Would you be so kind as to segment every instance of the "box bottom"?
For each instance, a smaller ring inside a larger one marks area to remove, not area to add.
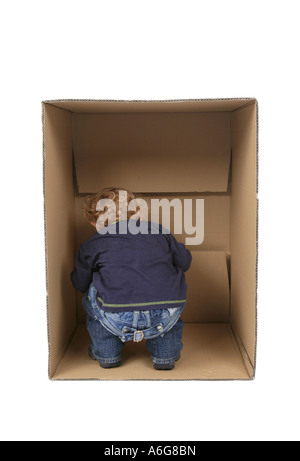
[[[159,371],[155,370],[149,353],[146,348],[145,340],[139,343],[129,342],[125,344],[122,356],[122,366],[112,369],[102,369],[97,362],[90,359],[87,352],[90,339],[84,323],[77,326],[65,354],[51,379],[56,380],[247,380],[251,379],[248,372],[236,342],[230,325],[217,323],[212,324],[186,323],[184,327],[183,340],[183,347],[180,360],[176,364],[174,369],[169,371]]]

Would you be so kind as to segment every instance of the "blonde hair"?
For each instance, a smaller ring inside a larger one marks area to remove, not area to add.
[[[109,199],[114,201],[116,208],[116,220],[118,220],[121,213],[120,208],[123,205],[120,200],[120,196],[119,191],[123,191],[127,192],[127,207],[131,200],[136,198],[134,194],[130,190],[122,188],[110,187],[102,190],[94,194],[86,196],[83,207],[85,215],[87,219],[91,224],[95,225],[99,217],[107,211],[108,207],[105,207],[104,210],[98,211],[96,208],[99,201],[103,199]],[[137,212],[135,211],[127,211],[127,220]],[[108,224],[108,218],[105,222],[105,228]]]

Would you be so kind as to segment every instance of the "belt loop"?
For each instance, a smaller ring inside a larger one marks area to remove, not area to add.
[[[151,319],[149,311],[145,311],[144,313],[146,318],[146,327],[149,328],[151,327]]]
[[[132,326],[133,328],[137,328],[139,318],[140,312],[138,311],[134,311],[133,320]]]

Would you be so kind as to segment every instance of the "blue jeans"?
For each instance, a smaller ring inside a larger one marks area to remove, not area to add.
[[[96,301],[97,291],[91,283],[89,290],[84,296],[82,301],[84,309],[87,313],[87,327],[91,340],[89,351],[90,356],[95,359],[101,364],[116,364],[121,361],[121,353],[126,341],[140,342],[142,339],[146,339],[146,346],[151,355],[154,364],[171,364],[179,359],[182,346],[183,321],[179,318],[185,306],[177,308],[160,309],[141,311],[119,312],[107,312],[100,308]]]

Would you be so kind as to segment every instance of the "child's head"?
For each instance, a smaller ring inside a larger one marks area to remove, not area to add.
[[[88,195],[85,200],[84,206],[84,210],[86,217],[90,224],[96,227],[96,224],[99,217],[108,211],[108,207],[106,205],[103,210],[97,210],[97,205],[99,201],[104,199],[108,199],[113,201],[115,205],[116,217],[116,221],[120,219],[121,215],[121,209],[124,205],[128,207],[129,202],[135,198],[133,193],[127,189],[112,187],[106,188],[94,194]],[[127,208],[127,220],[137,212],[135,211],[130,211],[129,212]],[[108,226],[108,218],[104,221],[104,226]],[[125,201],[126,199],[126,194],[123,193],[126,192],[127,194],[127,205]],[[122,193],[118,192],[122,191]]]

